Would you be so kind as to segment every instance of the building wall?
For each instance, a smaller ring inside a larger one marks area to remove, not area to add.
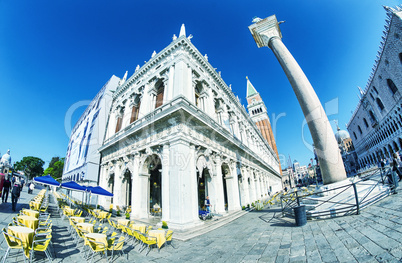
[[[361,89],[361,99],[347,127],[353,141],[358,159],[359,165],[362,167],[372,164],[377,164],[381,158],[390,158],[392,153],[396,151],[400,151],[402,147],[402,81],[402,32],[401,9],[386,8],[388,18],[386,23],[383,40],[380,45],[380,50],[371,75],[363,92]]]
[[[85,182],[91,185],[96,185],[98,181],[100,160],[100,154],[97,149],[102,145],[105,133],[105,129],[112,99],[111,94],[117,87],[120,80],[117,76],[112,76],[90,103],[72,130],[66,155],[64,168],[62,177],[63,181],[76,181]]]
[[[132,205],[132,218],[147,218],[152,216],[152,208],[156,201],[162,208],[162,220],[169,222],[169,227],[182,229],[200,224],[197,211],[203,206],[203,198],[209,194],[213,209],[217,213],[228,213],[239,210],[248,204],[268,197],[268,190],[277,191],[281,189],[281,182],[278,157],[261,134],[237,98],[204,56],[193,46],[188,38],[181,36],[140,68],[123,84],[115,92],[103,147],[99,149],[102,154],[100,185],[114,193],[114,198],[101,198],[100,203],[107,207],[111,204],[119,208]],[[132,119],[132,114],[139,104],[138,119]],[[163,90],[163,101],[159,102]]]

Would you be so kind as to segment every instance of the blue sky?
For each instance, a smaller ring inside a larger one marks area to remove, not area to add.
[[[303,126],[303,115],[295,95],[281,67],[269,48],[257,48],[248,28],[254,16],[264,18],[276,13],[278,20],[286,20],[281,26],[283,41],[300,65],[309,79],[323,104],[329,105],[329,119],[338,121],[343,130],[358,102],[358,86],[365,87],[379,47],[386,16],[382,5],[397,6],[398,1],[353,0],[321,1],[315,0],[293,1],[286,0],[276,1],[121,1],[60,1],[0,0],[0,83],[2,127],[0,131],[0,151],[3,155],[9,148],[14,162],[25,156],[35,156],[49,162],[53,156],[64,157],[70,137],[64,125],[66,112],[75,103],[92,99],[103,85],[113,74],[121,78],[127,70],[132,75],[137,65],[149,60],[153,51],[159,52],[171,42],[173,34],[179,35],[180,25],[185,23],[187,34],[193,34],[192,42],[202,54],[208,54],[209,62],[222,73],[222,78],[246,104],[246,75],[265,101],[274,128],[279,154],[296,159],[302,164],[307,164],[313,155],[306,145],[311,143],[307,126]],[[73,117],[74,122],[85,108],[81,108]]]

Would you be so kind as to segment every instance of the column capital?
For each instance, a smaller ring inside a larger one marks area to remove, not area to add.
[[[252,21],[256,23],[249,26],[249,29],[256,43],[259,48],[264,46],[269,47],[269,43],[271,39],[271,38],[275,37],[281,39],[282,35],[279,27],[280,21],[279,24],[275,15],[273,15],[264,19],[256,18]]]

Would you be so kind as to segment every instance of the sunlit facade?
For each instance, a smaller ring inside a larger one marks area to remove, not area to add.
[[[131,205],[132,209],[131,218],[151,218],[155,207],[161,207],[161,220],[169,222],[169,228],[190,228],[201,223],[198,214],[199,209],[203,209],[205,197],[209,195],[213,211],[224,215],[237,211],[256,201],[268,198],[268,192],[274,192],[281,189],[280,166],[274,142],[266,140],[239,100],[208,61],[208,57],[202,55],[191,42],[191,37],[187,37],[183,25],[179,37],[173,37],[173,42],[159,53],[155,52],[146,64],[137,68],[133,75],[120,85],[114,93],[104,143],[99,149],[102,157],[101,162],[99,185],[113,193],[114,198],[100,197],[100,204],[107,208],[111,204],[120,208]]]

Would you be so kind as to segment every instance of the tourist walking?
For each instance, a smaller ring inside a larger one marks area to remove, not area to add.
[[[208,212],[211,212],[211,206],[212,206],[209,199],[209,196],[207,196],[205,201],[205,205]]]
[[[17,183],[15,183],[13,187],[11,192],[12,202],[12,209],[15,213],[16,209],[16,205],[18,200],[20,196],[21,189],[19,184]]]
[[[11,187],[11,183],[9,179],[7,178],[9,177],[7,177],[3,184],[2,198],[2,202],[5,203],[7,203],[8,195],[9,195],[9,191]]]
[[[28,189],[28,193],[32,194],[35,187],[34,183],[32,181],[29,185]]]

